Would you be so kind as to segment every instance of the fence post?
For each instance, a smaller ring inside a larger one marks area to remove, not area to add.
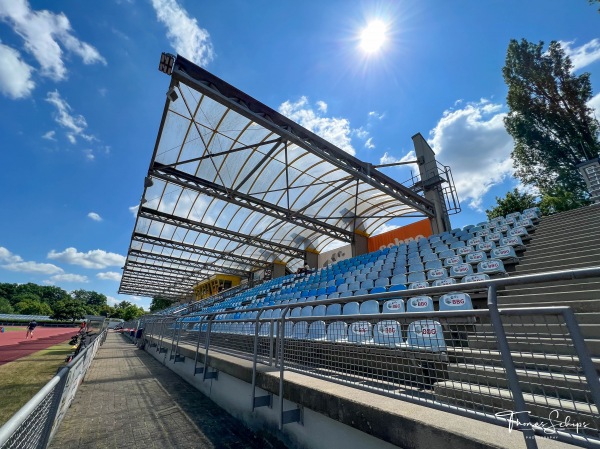
[[[537,443],[525,402],[516,371],[499,311],[497,305],[497,289],[495,284],[488,286],[488,298],[487,303],[490,317],[495,334],[497,339],[503,365],[505,369],[508,385],[512,394],[514,403],[517,410],[515,410],[519,423],[515,428],[522,431],[527,449],[537,449]]]

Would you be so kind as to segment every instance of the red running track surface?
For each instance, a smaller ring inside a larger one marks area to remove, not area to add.
[[[75,327],[71,328],[54,328],[38,326],[35,330],[33,339],[29,338],[25,340],[26,330],[25,326],[21,331],[6,331],[0,334],[0,365],[16,360],[20,358],[69,340],[73,335],[77,334],[79,329]]]

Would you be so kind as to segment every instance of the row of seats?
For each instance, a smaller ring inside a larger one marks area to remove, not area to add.
[[[378,345],[389,347],[438,352],[446,351],[446,345],[441,324],[434,320],[419,320],[411,322],[408,326],[406,341],[402,335],[402,328],[399,322],[394,320],[381,320],[374,325],[367,321],[360,321],[349,323],[342,321],[335,321],[328,324],[323,320],[309,321],[286,322],[284,329],[284,338],[299,340],[326,341],[340,343],[354,343]],[[219,333],[249,335],[255,335],[255,322],[245,323],[218,323],[213,326],[212,332]],[[267,322],[260,325],[259,336],[270,336],[272,332],[276,332],[276,328],[271,329],[271,323]],[[199,330],[198,326],[191,330]]]

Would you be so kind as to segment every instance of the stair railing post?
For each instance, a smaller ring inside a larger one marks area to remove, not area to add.
[[[513,397],[514,404],[517,410],[512,411],[518,420],[518,424],[513,428],[522,431],[527,449],[537,449],[537,443],[534,430],[526,406],[522,390],[520,386],[515,366],[513,361],[505,331],[497,305],[497,289],[495,284],[488,286],[488,296],[487,303],[491,322],[498,342],[498,346],[505,371],[509,388]]]

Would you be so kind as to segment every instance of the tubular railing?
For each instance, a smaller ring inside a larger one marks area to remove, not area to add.
[[[492,423],[522,431],[528,448],[537,448],[535,434],[584,447],[600,446],[600,382],[571,307],[497,308],[497,290],[501,287],[600,276],[600,267],[490,280],[466,284],[401,291],[292,304],[279,304],[243,311],[256,313],[253,317],[233,318],[239,310],[183,317],[165,317],[142,323],[150,349],[165,353],[165,360],[175,363],[184,360],[181,348],[194,349],[194,372],[206,378],[216,378],[216,372],[209,373],[209,350],[231,354],[253,361],[252,385],[256,387],[257,364],[276,366],[280,371],[280,427],[292,419],[292,413],[283,411],[283,388],[286,371],[292,371]],[[450,293],[458,291],[487,291],[487,309],[381,313],[311,316],[296,316],[303,310],[291,312],[293,308],[402,298]],[[265,404],[266,399],[253,394],[252,409]]]
[[[69,363],[64,367],[30,400],[7,422],[0,429],[0,449],[6,449],[20,448],[27,449],[43,449],[47,447],[63,419],[98,349],[105,342],[107,330],[105,329],[82,351]]]

